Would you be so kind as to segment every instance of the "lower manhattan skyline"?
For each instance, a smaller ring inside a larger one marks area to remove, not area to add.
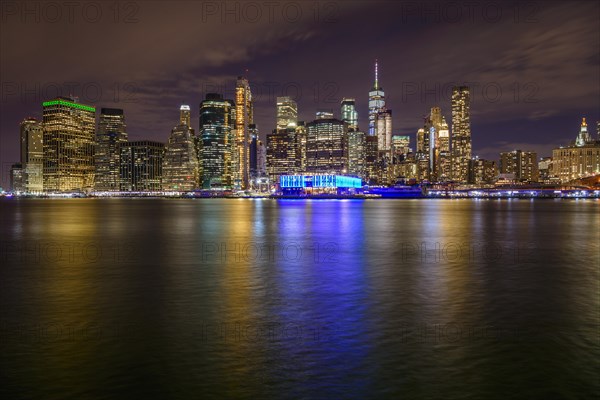
[[[591,1],[243,0],[3,0],[0,4],[0,397],[13,400],[114,399],[347,399],[544,400],[600,398],[600,51],[600,3]]]
[[[466,83],[471,87],[473,155],[497,161],[499,152],[523,149],[535,151],[541,156],[550,156],[553,148],[570,143],[583,116],[596,136],[596,121],[600,120],[597,92],[598,41],[593,33],[598,24],[592,17],[599,12],[593,3],[582,3],[575,7],[553,3],[501,3],[498,13],[488,4],[452,9],[443,3],[420,4],[383,2],[379,6],[397,12],[371,17],[381,8],[353,2],[301,4],[300,16],[292,23],[289,15],[259,8],[260,17],[249,20],[251,9],[233,1],[229,8],[239,12],[227,14],[220,3],[176,2],[170,7],[149,2],[125,8],[117,24],[106,8],[96,23],[85,23],[89,16],[73,11],[72,24],[65,10],[61,25],[47,22],[50,10],[35,2],[28,8],[3,8],[3,41],[17,34],[20,39],[18,48],[2,41],[2,82],[1,160],[6,164],[18,161],[17,125],[27,116],[41,118],[40,103],[58,95],[78,97],[83,104],[125,109],[130,139],[166,141],[179,105],[191,105],[193,129],[198,129],[198,106],[208,92],[222,92],[226,98],[235,98],[235,77],[242,75],[249,79],[254,97],[255,120],[262,140],[275,126],[275,101],[278,96],[290,95],[298,102],[299,120],[311,121],[318,110],[330,110],[339,118],[339,104],[343,97],[355,97],[360,129],[367,129],[367,93],[372,88],[373,60],[379,59],[380,78],[389,108],[393,109],[393,134],[410,135],[414,148],[416,130],[421,126],[422,117],[435,105],[450,110],[451,87]],[[69,46],[45,46],[34,39],[43,32],[54,37],[98,43],[99,48],[82,49],[77,56],[86,60],[75,63]],[[160,15],[166,9],[190,17],[197,11],[196,24],[185,24],[187,32],[178,32]],[[222,47],[193,31],[225,30],[233,39],[238,29],[248,33],[233,40],[222,37]],[[462,34],[476,28],[487,39],[458,46]],[[157,24],[162,40],[135,36],[149,24]],[[36,63],[26,57],[50,57],[55,62],[35,71],[28,71]],[[373,26],[360,32],[349,29],[356,20]],[[118,58],[126,46],[136,57]],[[344,58],[336,54],[355,51],[361,56]],[[83,27],[85,34],[74,39],[71,33]],[[171,35],[177,35],[177,44],[164,40]],[[337,43],[334,51],[326,48],[328,42]],[[23,60],[18,69],[11,60]],[[9,186],[4,172],[2,185]],[[110,33],[99,29],[111,25]],[[378,40],[369,40],[370,35],[378,36]],[[293,5],[284,9],[291,14]]]

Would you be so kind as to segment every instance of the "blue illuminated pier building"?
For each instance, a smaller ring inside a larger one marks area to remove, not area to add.
[[[354,194],[359,192],[362,187],[362,181],[360,178],[341,175],[324,175],[284,175],[280,176],[280,186],[281,190],[284,195],[296,195],[341,194]]]

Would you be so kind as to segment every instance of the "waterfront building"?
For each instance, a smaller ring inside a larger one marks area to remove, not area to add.
[[[469,160],[469,170],[468,183],[478,185],[489,184],[493,184],[497,178],[499,173],[497,166],[495,161],[482,159],[476,156]]]
[[[600,140],[596,140],[592,139],[587,130],[587,124],[585,118],[583,118],[579,133],[574,141],[571,145],[554,149],[552,153],[552,174],[558,178],[563,184],[574,180],[597,175],[600,175]]]
[[[162,175],[162,187],[164,191],[191,191],[199,188],[199,167],[197,151],[197,145],[193,128],[188,125],[190,122],[190,108],[187,104],[180,107],[180,123],[175,127],[172,130],[165,148],[165,153],[163,158]]]
[[[347,123],[331,117],[331,113],[318,113],[315,120],[306,124],[307,137],[306,140],[306,172],[312,173],[329,174],[343,174],[347,173],[348,167],[348,152],[347,148],[348,132],[348,127]]]
[[[235,105],[236,109],[235,120],[235,138],[232,164],[233,162],[233,184],[235,188],[242,189],[246,189],[249,187],[250,173],[250,158],[249,149],[251,140],[250,129],[250,125],[253,124],[253,104],[251,88],[248,81],[245,77],[239,76],[236,85],[236,92]]]
[[[452,158],[452,179],[463,184],[468,181],[468,166],[472,151],[471,136],[470,109],[470,89],[466,86],[458,86],[453,87],[451,104],[452,112],[452,130],[451,134]]]
[[[119,146],[123,143],[127,142],[128,136],[126,131],[126,127],[123,110],[114,108],[101,108],[96,135],[96,143],[94,159],[95,161],[95,191],[119,191],[120,183]]]
[[[22,191],[29,193],[41,193],[43,190],[43,128],[41,123],[34,118],[25,118],[20,125],[20,161],[22,168]]]
[[[11,166],[10,173],[10,188],[13,193],[22,193],[26,191],[23,166],[21,163],[16,163]]]
[[[539,178],[537,158],[537,153],[518,150],[515,150],[510,152],[504,152],[500,153],[500,174],[513,174],[515,182],[538,182]]]
[[[147,140],[141,140],[139,141],[131,141],[123,143],[119,146],[120,162],[120,190],[131,192],[157,192],[162,190],[162,172],[164,149],[164,144],[159,142]]]
[[[366,179],[366,168],[365,164],[366,156],[366,145],[365,138],[366,136],[364,132],[357,130],[349,130],[348,135],[348,174],[357,176],[362,179]]]
[[[199,135],[202,141],[202,181],[204,189],[232,189],[232,177],[231,164],[233,148],[235,116],[236,111],[233,101],[224,99],[221,94],[213,93],[208,93],[200,105],[199,122]]]
[[[45,192],[59,192],[88,191],[94,189],[95,111],[94,107],[78,103],[76,99],[65,97],[59,97],[43,103],[43,156],[44,160],[43,171],[43,187]]]

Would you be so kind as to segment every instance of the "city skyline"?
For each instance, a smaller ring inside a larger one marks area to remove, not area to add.
[[[583,2],[577,7],[555,3],[540,3],[536,10],[521,8],[510,2],[502,3],[503,19],[497,23],[484,16],[479,8],[472,20],[451,21],[435,14],[421,15],[389,2],[380,2],[390,13],[377,13],[378,6],[341,2],[335,4],[332,21],[314,20],[308,9],[304,9],[304,19],[290,24],[279,16],[271,22],[266,17],[254,23],[238,24],[209,15],[193,24],[184,24],[188,15],[202,15],[198,4],[177,3],[184,28],[175,47],[156,39],[137,38],[133,47],[129,35],[154,23],[158,31],[175,33],[173,25],[161,19],[164,6],[141,3],[136,23],[115,25],[113,30],[98,29],[111,21],[85,27],[87,33],[71,40],[102,38],[100,52],[84,49],[79,59],[85,59],[77,70],[73,68],[72,55],[56,41],[49,45],[38,44],[37,38],[44,32],[60,38],[77,28],[77,24],[64,24],[62,33],[49,23],[20,24],[20,17],[8,15],[3,27],[2,92],[0,131],[0,160],[5,164],[17,161],[18,144],[14,139],[15,127],[27,116],[42,117],[37,105],[57,93],[52,88],[60,87],[62,95],[70,95],[68,82],[82,102],[100,107],[125,109],[128,116],[128,133],[133,141],[145,139],[163,141],[170,130],[172,110],[184,103],[192,106],[192,127],[198,127],[197,106],[207,93],[220,86],[226,88],[225,98],[234,99],[235,77],[243,73],[251,83],[256,112],[254,118],[263,141],[272,128],[273,115],[272,104],[285,86],[293,96],[295,87],[302,91],[298,102],[299,120],[309,120],[317,108],[337,111],[342,97],[355,97],[361,127],[364,131],[368,108],[366,94],[373,85],[373,61],[378,58],[380,79],[386,92],[386,100],[393,111],[393,135],[414,135],[414,128],[421,126],[421,116],[436,105],[448,110],[450,96],[443,91],[455,84],[478,82],[473,90],[472,109],[473,154],[488,158],[500,151],[533,148],[541,155],[550,155],[553,147],[569,143],[573,126],[585,115],[591,125],[600,118],[597,94],[598,39],[594,33],[597,28],[597,5]],[[474,42],[461,47],[460,38],[474,27],[486,36],[495,53]],[[194,34],[197,29],[217,29],[225,31],[218,47]],[[42,69],[32,69],[26,61],[30,54],[53,58],[57,62]],[[284,48],[275,38],[260,33],[266,26],[277,31],[292,44]],[[124,46],[141,56],[118,62],[114,58]],[[163,50],[182,61],[166,68],[158,55]],[[332,52],[321,50],[319,44],[325,37],[338,41],[337,50]],[[360,57],[341,59],[333,54],[350,49],[360,49]],[[565,68],[551,75],[552,65],[576,65],[578,69]],[[367,27],[355,33],[348,31],[359,21]],[[311,59],[318,60],[318,69],[304,67]],[[21,48],[5,40],[18,35]],[[10,59],[21,59],[24,65],[17,69]],[[494,89],[499,87],[503,92],[496,101]],[[117,50],[108,52],[107,43],[114,43]],[[390,52],[389,48],[399,45],[401,51]],[[106,62],[111,62],[111,69],[100,68]],[[101,88],[101,96],[93,95],[96,87]],[[184,58],[178,56],[183,53],[194,55]],[[515,21],[515,10],[522,12]],[[191,52],[191,48],[206,49]]]

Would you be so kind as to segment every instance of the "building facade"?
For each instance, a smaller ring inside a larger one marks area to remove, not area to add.
[[[127,142],[128,137],[125,124],[124,113],[122,109],[108,108],[101,108],[96,136],[95,158],[95,191],[119,191],[120,187],[120,161],[119,146],[123,143]]]
[[[233,187],[240,189],[245,189],[249,188],[250,172],[250,159],[249,148],[251,140],[250,129],[250,125],[253,124],[253,103],[251,90],[248,80],[241,76],[237,78],[235,105],[236,109],[235,122],[235,136],[233,156]]]
[[[519,150],[515,150],[510,152],[504,152],[500,153],[500,173],[504,175],[508,174],[513,176],[516,182],[538,182],[539,178],[538,168],[537,153],[533,152],[527,152]]]
[[[343,174],[347,173],[348,167],[348,154],[347,145],[348,131],[347,124],[340,120],[333,118],[328,118],[328,115],[322,113],[322,117],[306,124],[307,137],[306,142],[306,172],[312,173]]]
[[[452,157],[452,179],[458,182],[465,183],[468,181],[468,171],[469,161],[472,156],[471,129],[470,114],[470,89],[466,86],[457,86],[453,88],[451,104],[452,114],[452,131],[451,135]]]
[[[221,94],[213,93],[208,93],[205,100],[200,104],[199,125],[199,132],[202,142],[202,181],[204,189],[232,189],[232,157],[234,136],[235,116],[236,110],[233,101],[224,99]]]
[[[120,190],[131,192],[157,192],[162,190],[162,170],[164,150],[164,143],[146,140],[121,143],[119,147],[120,161]]]
[[[94,190],[94,182],[95,112],[95,107],[80,104],[74,98],[59,97],[50,101],[43,102],[43,147],[44,151],[43,184],[45,192],[65,192]]]
[[[594,140],[587,130],[587,124],[585,118],[583,118],[578,135],[573,143],[566,147],[561,147],[553,150],[552,157],[552,174],[560,180],[560,182],[565,183],[578,179],[596,175],[600,175],[600,140]]]
[[[186,105],[182,105],[180,109],[180,123],[175,127],[172,130],[165,148],[165,153],[163,158],[162,175],[162,187],[164,191],[192,191],[199,188],[199,165],[194,130],[188,124],[190,121],[190,107]]]
[[[27,118],[20,123],[20,160],[22,167],[22,191],[29,193],[41,193],[43,190],[43,128],[41,123],[33,118]]]

